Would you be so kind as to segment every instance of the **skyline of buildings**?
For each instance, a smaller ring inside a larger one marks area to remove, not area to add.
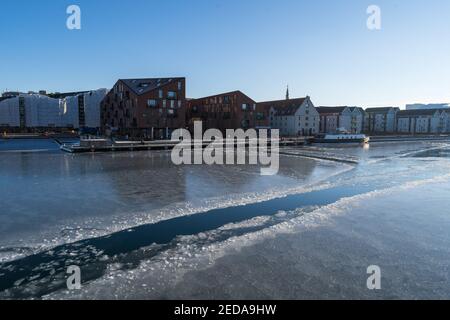
[[[116,134],[145,139],[170,139],[173,131],[180,128],[193,129],[194,122],[199,121],[203,122],[203,130],[218,129],[224,132],[228,129],[272,128],[279,129],[282,136],[312,136],[322,133],[345,131],[349,133],[381,133],[385,134],[404,133],[412,134],[429,133],[437,134],[450,132],[450,109],[417,108],[410,110],[401,110],[396,107],[365,108],[358,106],[315,106],[310,96],[291,99],[288,86],[284,100],[266,101],[256,101],[239,90],[196,99],[186,98],[186,78],[182,77],[165,78],[119,79],[111,90],[103,89],[94,91],[63,93],[48,93],[42,89],[39,93],[30,92],[26,94],[15,92],[4,93],[0,101],[0,130],[5,131],[37,131],[61,129],[94,129],[106,135]]]

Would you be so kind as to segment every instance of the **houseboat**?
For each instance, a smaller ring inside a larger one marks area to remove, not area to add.
[[[370,139],[370,138],[363,134],[335,133],[337,134],[324,134],[318,135],[313,139],[313,143],[326,144],[365,144],[369,143]]]

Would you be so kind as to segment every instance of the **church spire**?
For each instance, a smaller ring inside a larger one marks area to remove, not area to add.
[[[286,96],[286,100],[289,100],[290,99],[289,90],[289,84],[287,87]]]

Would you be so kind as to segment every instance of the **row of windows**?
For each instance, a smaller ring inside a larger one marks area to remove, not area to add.
[[[158,100],[154,99],[151,99],[147,100],[147,106],[151,108],[155,108],[159,107]],[[181,108],[182,106],[182,101],[180,100],[178,100],[177,104],[175,100],[170,100],[170,105],[169,107],[173,109],[177,107],[177,108]],[[163,100],[162,103],[162,108],[167,108],[167,100]]]
[[[205,104],[218,104],[216,103],[223,104],[230,104],[232,100],[230,96],[221,96],[217,97],[213,97],[205,99]]]
[[[280,118],[282,119],[278,119],[281,117],[275,117],[274,116],[273,114],[271,117],[272,122],[275,118],[275,122],[277,119],[282,120],[288,121],[288,118],[290,117],[282,117]],[[306,121],[309,121],[310,118],[307,115],[305,118]],[[299,120],[301,121],[302,120],[302,116],[299,116],[298,119]],[[312,117],[312,120],[315,121],[316,121],[316,117]]]

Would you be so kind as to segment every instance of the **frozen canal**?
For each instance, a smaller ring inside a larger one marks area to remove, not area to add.
[[[51,141],[0,141],[0,298],[107,298],[142,299],[175,298],[179,299],[340,298],[450,298],[449,270],[450,266],[450,177],[449,146],[444,143],[402,143],[374,144],[369,148],[310,149],[302,152],[322,153],[359,160],[359,164],[352,165],[292,156],[281,156],[279,175],[272,177],[261,177],[257,166],[173,166],[167,153],[133,153],[82,155],[62,154]],[[78,265],[82,268],[83,290],[72,292],[64,291],[66,271],[68,265]],[[376,264],[382,269],[383,289],[377,292],[366,290],[366,268]]]

